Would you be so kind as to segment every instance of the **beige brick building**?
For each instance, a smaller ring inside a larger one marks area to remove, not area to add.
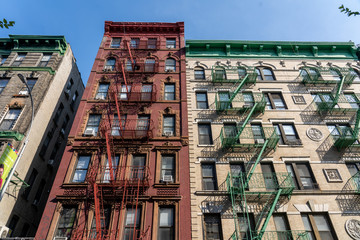
[[[190,172],[192,239],[353,239],[359,239],[360,232],[355,226],[360,223],[359,169],[360,165],[358,134],[360,79],[360,67],[354,43],[306,42],[209,41],[188,40],[186,43],[190,149]]]
[[[10,35],[10,37],[0,39],[0,134],[1,146],[0,153],[1,155],[9,142],[19,152],[26,136],[29,133],[29,141],[13,177],[0,204],[0,238],[7,237],[19,237],[34,236],[38,225],[62,156],[70,129],[83,92],[84,86],[71,49],[63,36],[46,36]],[[32,128],[28,133],[31,120],[31,108],[29,92],[16,74],[22,74],[26,79],[33,97],[35,114]]]

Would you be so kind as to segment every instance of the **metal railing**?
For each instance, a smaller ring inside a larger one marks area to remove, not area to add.
[[[344,76],[344,84],[351,84],[357,76],[356,72],[351,68],[325,68],[321,67],[317,68],[313,67],[303,67],[301,70],[300,75],[301,79],[304,84],[335,84],[339,83],[340,79]],[[340,78],[334,77],[331,71],[334,71],[338,73]]]
[[[234,147],[247,147],[254,148],[264,146],[265,140],[269,139],[269,143],[267,144],[267,148],[274,149],[279,141],[279,136],[277,135],[274,127],[260,127],[260,132],[255,135],[253,128],[249,127],[244,127],[246,128],[241,129],[241,127],[235,127],[232,132],[224,129],[227,127],[223,127],[221,130],[219,138],[220,138],[222,148]],[[236,137],[240,130],[242,131],[238,140]]]
[[[309,234],[304,230],[296,230],[292,231],[288,230],[289,231],[266,231],[262,234],[261,240],[310,240]],[[259,240],[261,239],[257,236],[260,234],[256,231],[241,232],[237,233],[236,230],[232,235],[230,239],[233,240]]]
[[[105,139],[105,133],[110,135],[116,138],[130,139],[153,138],[153,121],[150,119],[131,119],[121,120],[121,125],[119,120],[110,119],[111,125],[108,120],[103,121],[101,127],[102,131],[101,132]]]
[[[249,76],[248,75],[247,83],[255,83],[257,78],[257,73],[255,72],[255,68],[251,68],[249,67],[245,68],[239,67],[228,67],[224,68],[215,66],[217,67],[212,67],[212,72],[211,74],[213,83],[234,83],[241,82],[244,77],[248,74]],[[242,72],[241,70],[246,70]]]
[[[265,108],[266,104],[265,96],[261,93],[238,93],[232,101],[228,100],[221,100],[219,94],[219,92],[215,97],[215,102],[216,110],[219,111],[237,111],[244,112],[251,109],[254,105],[256,103],[258,103],[256,107],[255,112],[263,112]],[[235,93],[229,93],[229,97],[230,96]],[[245,99],[248,98],[250,99]]]
[[[103,167],[101,168],[101,172],[100,179],[97,181],[100,183],[113,183],[111,180],[111,171],[113,172],[114,180],[115,184],[117,182],[123,182],[127,181],[127,183],[131,184],[135,184],[139,183],[143,184],[148,182],[150,178],[150,170],[148,166],[129,166],[123,167],[115,166],[111,169],[110,167]]]

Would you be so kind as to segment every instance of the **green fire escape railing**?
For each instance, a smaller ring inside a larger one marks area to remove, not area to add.
[[[254,173],[251,175],[244,173],[233,175],[229,173],[226,180],[227,190],[230,195],[232,205],[235,224],[235,231],[231,238],[232,239],[259,239],[277,239],[281,236],[285,239],[309,239],[305,231],[266,231],[266,229],[270,219],[281,196],[290,197],[295,187],[295,186],[290,173]],[[262,211],[255,226],[251,226],[248,209],[248,203],[251,198],[256,202],[263,196],[265,197],[265,206]],[[237,212],[243,213],[243,219],[245,219],[248,231],[244,232],[240,231],[242,230],[238,218]],[[265,217],[265,221],[261,224],[263,217]]]
[[[356,194],[360,194],[360,171],[359,171],[351,177],[348,182],[349,186],[350,189],[353,190]]]
[[[340,151],[354,144],[359,144],[358,141],[359,132],[360,118],[360,107],[357,111],[355,124],[354,128],[348,127],[346,127],[338,129],[334,129],[331,135],[333,137],[334,141],[334,146]]]
[[[257,74],[254,67],[245,67],[247,68],[239,67],[227,67],[223,68],[223,67],[216,66],[212,68],[212,82],[215,83],[239,83],[243,81],[246,77],[246,83],[255,83],[257,78]]]
[[[352,84],[357,75],[355,71],[351,68],[331,68],[317,67],[319,68],[313,67],[303,67],[300,71],[300,77],[302,81],[305,85],[308,84],[338,84],[340,79],[339,80],[337,76],[344,80],[344,84]],[[334,74],[335,72],[335,76],[334,78]]]
[[[229,93],[229,99],[221,99],[221,94],[223,93],[218,93],[215,97],[215,106],[217,111],[220,112],[229,112],[233,111],[240,112],[245,112],[251,110],[256,103],[257,103],[255,110],[255,112],[264,112],[266,105],[266,101],[264,95],[261,93],[246,93],[248,92],[237,93],[233,92],[235,93]]]

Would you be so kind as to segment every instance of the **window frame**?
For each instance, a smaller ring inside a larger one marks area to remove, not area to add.
[[[156,38],[148,38],[147,41],[147,49],[157,49],[157,47],[158,39]]]
[[[27,53],[17,53],[17,57],[16,55],[15,59],[11,65],[12,66],[19,67],[22,63],[26,57]]]
[[[201,145],[213,145],[213,139],[212,134],[211,123],[198,123],[198,144]],[[208,131],[208,133],[207,135],[203,134],[200,133],[200,127],[204,127],[205,129],[205,125]],[[206,141],[201,141],[202,137],[207,137]]]
[[[221,216],[219,213],[204,213],[203,216],[204,232],[205,238],[203,239],[216,239],[220,240],[223,239],[222,225]],[[217,228],[218,232],[217,236],[214,236],[212,231],[210,232],[209,230],[215,229],[214,228],[215,223],[218,227]],[[216,219],[216,221],[213,220]]]
[[[194,68],[194,79],[197,80],[204,80],[205,78],[205,69],[202,67],[198,66]],[[200,75],[199,73],[200,71]]]
[[[101,82],[103,83],[99,83],[97,91],[95,97],[95,99],[100,100],[106,100],[108,95],[108,91],[110,86],[110,83],[109,83]],[[105,86],[107,86],[106,88],[106,92],[103,90],[105,89],[101,88]]]
[[[280,145],[302,145],[302,143],[295,126],[293,123],[273,123],[273,125],[275,128],[275,130],[279,137],[280,137],[279,142]],[[295,139],[288,139],[287,136],[293,136],[291,135],[286,135],[284,128],[284,126],[291,126],[294,133]],[[277,130],[281,131],[280,132],[280,135],[279,135]]]
[[[129,236],[126,235],[127,229],[131,229],[130,230],[135,228],[137,232],[137,234],[139,234],[141,229],[143,216],[142,215],[142,206],[137,206],[137,210],[134,206],[128,205],[125,209],[125,217],[123,227],[123,235],[121,239],[126,240],[132,240],[131,235]],[[133,215],[133,211],[136,216],[136,219],[134,215],[134,219],[135,224],[128,224],[127,221],[128,217],[128,213]],[[138,237],[134,238],[137,239],[138,239]]]
[[[10,56],[8,55],[0,55],[1,59],[0,64],[0,66],[3,66],[8,58]]]
[[[170,57],[166,59],[165,62],[165,72],[176,72],[176,60],[174,58]]]
[[[355,175],[355,174],[360,171],[360,162],[347,162],[345,163],[350,175],[351,175],[351,177]],[[353,165],[357,171],[357,172],[353,174],[352,174],[350,169],[349,166],[349,165]]]
[[[176,160],[176,155],[174,154],[160,154],[161,158],[160,169],[160,183],[164,183],[163,178],[164,175],[171,175],[172,177],[172,183],[175,183],[176,181],[177,174],[176,173],[176,165],[177,167]],[[165,158],[173,158],[171,159],[172,163],[172,168],[168,168],[164,167],[163,163]],[[171,174],[164,174],[168,172],[166,171],[171,171]]]
[[[1,120],[0,125],[0,130],[3,131],[15,129],[14,128],[18,120],[21,115],[22,111],[22,108],[9,108],[5,115],[4,116]],[[13,116],[10,115],[9,117],[8,114],[12,114],[10,112],[14,110],[19,111],[15,118],[9,118]],[[2,128],[4,122],[12,123],[6,128]]]
[[[176,136],[176,115],[172,114],[164,114],[163,116],[162,135],[164,136],[168,136],[165,133],[165,132],[170,131],[174,132],[171,134],[173,135],[168,135],[171,136]],[[165,126],[166,121],[165,120],[165,119],[169,119],[172,118],[172,124],[170,125]]]
[[[120,37],[113,37],[111,41],[110,48],[120,48],[122,38]],[[117,42],[118,40],[118,44]]]
[[[84,183],[86,182],[86,178],[89,168],[90,165],[92,161],[92,155],[88,154],[78,154],[76,158],[76,163],[74,166],[74,170],[73,168],[72,175],[70,181],[72,183],[76,183],[74,184],[80,183]],[[87,164],[86,168],[78,168],[78,166],[80,158],[88,158],[84,160],[87,161],[86,166]],[[74,180],[76,172],[79,172],[77,171],[84,172],[85,172],[83,179],[82,178],[81,180],[79,176],[80,182],[79,180]]]
[[[264,81],[276,81],[276,78],[272,68],[268,67],[256,67],[255,69],[255,73],[256,72],[258,76],[257,75],[257,80]],[[271,73],[271,75],[266,74],[265,75],[264,70],[269,70]],[[267,79],[267,76],[271,76],[271,79]]]
[[[281,92],[266,92],[264,93],[265,97],[267,110],[287,110],[288,108]],[[283,104],[283,107],[277,108],[276,104],[274,100],[275,99],[272,95],[280,97],[277,99],[280,99],[282,104]]]
[[[64,210],[67,209],[69,209],[69,211],[73,210],[74,212],[74,213],[70,218],[70,219],[73,218],[73,222],[71,223],[71,227],[69,227],[69,223],[65,222],[66,219],[62,221],[64,221],[63,225],[68,227],[60,228],[63,229],[67,229],[65,233],[69,230],[71,231],[65,236],[66,237],[71,238],[72,234],[73,229],[74,231],[74,226],[76,226],[78,210],[78,206],[74,205],[69,205],[65,206],[62,206],[62,209],[59,215],[58,222],[57,220],[56,228],[54,232],[54,237],[64,237],[61,233],[61,235],[59,235],[59,226],[62,219],[65,214],[64,215]]]
[[[48,64],[51,59],[52,55],[51,53],[43,53],[42,57],[38,65],[38,67],[47,67]]]
[[[209,109],[208,101],[207,92],[205,91],[197,91],[195,92],[196,98],[196,108],[199,109]],[[205,100],[201,101],[200,99],[199,101],[199,95],[203,95],[202,94],[205,96]],[[200,107],[202,106],[203,103],[204,105],[204,107]]]
[[[202,186],[202,190],[205,191],[217,191],[218,189],[217,175],[216,170],[216,164],[213,162],[203,162],[205,163],[201,163],[201,170]],[[206,167],[210,167],[211,165],[212,176],[204,176],[204,165]],[[211,181],[213,185],[213,189],[207,189],[207,184],[204,183],[207,182],[203,180],[209,180],[207,179],[211,180]]]
[[[164,86],[164,100],[168,101],[172,101],[176,100],[176,96],[175,92],[176,92],[176,87],[175,83],[165,83]],[[173,90],[175,90],[172,92],[168,92],[167,90],[167,86],[173,86]],[[171,98],[173,99],[168,99],[168,95]]]
[[[316,180],[315,176],[312,170],[309,162],[287,162],[285,163],[287,171],[291,176],[294,182],[295,188],[297,190],[320,190],[319,185]],[[300,164],[306,166],[310,176],[301,176],[298,170],[297,165],[301,165]],[[303,177],[310,178],[311,180],[312,186],[308,188],[304,187],[304,186],[301,179]],[[291,168],[291,172],[289,172],[288,166],[292,167]]]
[[[10,78],[0,78],[0,94],[3,92],[10,80]]]
[[[170,238],[165,239],[168,240],[172,240],[176,239],[175,234],[176,236],[176,216],[175,218],[176,211],[175,206],[162,205],[158,206],[158,220],[157,239],[160,240],[164,240],[162,239],[161,238],[161,233],[160,235],[161,229],[169,229],[170,231]],[[171,221],[172,219],[172,223],[171,225],[161,226],[161,210],[164,209],[171,209],[172,215]]]
[[[176,49],[176,45],[177,43],[176,38],[166,38],[166,48],[171,49]]]
[[[320,232],[324,232],[326,231],[320,231],[319,230],[314,217],[317,216],[322,216],[325,220],[328,226],[327,226],[329,229],[329,231],[327,231],[326,232],[330,232],[330,234],[334,240],[336,239],[337,240],[338,238],[336,234],[336,232],[329,216],[328,213],[322,212],[316,212],[307,213],[303,212],[302,214],[301,212],[302,223],[303,221],[305,231],[317,239],[324,239],[322,238],[321,237]],[[310,226],[308,227],[310,227],[312,231],[307,230],[303,219],[305,216],[309,222]]]
[[[112,57],[108,57],[110,58],[107,58],[105,63],[104,70],[105,71],[115,71],[116,62],[116,58]]]
[[[93,136],[97,136],[98,134],[101,121],[102,115],[100,114],[89,114],[89,116],[87,120],[87,123],[84,130],[84,135],[86,131],[90,129],[94,129],[95,131],[95,135]],[[90,122],[91,118],[95,118],[95,117],[99,119],[93,119],[97,121],[95,122],[94,120],[94,123]],[[95,124],[96,122],[97,124],[97,125]]]
[[[140,45],[140,38],[131,38],[130,41],[130,48],[133,49],[139,49]]]

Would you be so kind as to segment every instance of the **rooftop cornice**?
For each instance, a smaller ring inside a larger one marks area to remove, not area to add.
[[[105,35],[109,35],[115,33],[122,35],[124,35],[128,33],[135,33],[139,34],[144,33],[175,33],[179,34],[184,33],[184,22],[169,23],[163,22],[119,22],[105,21]]]
[[[245,41],[227,40],[229,41],[221,40],[186,40],[186,57],[209,57],[242,58],[304,58],[327,59],[357,59],[356,52],[357,48],[353,42],[310,42],[288,41]]]
[[[59,52],[60,54],[64,54],[68,46],[64,36],[57,36],[35,35],[9,35],[9,38],[0,38],[0,52],[13,51],[39,52]]]

